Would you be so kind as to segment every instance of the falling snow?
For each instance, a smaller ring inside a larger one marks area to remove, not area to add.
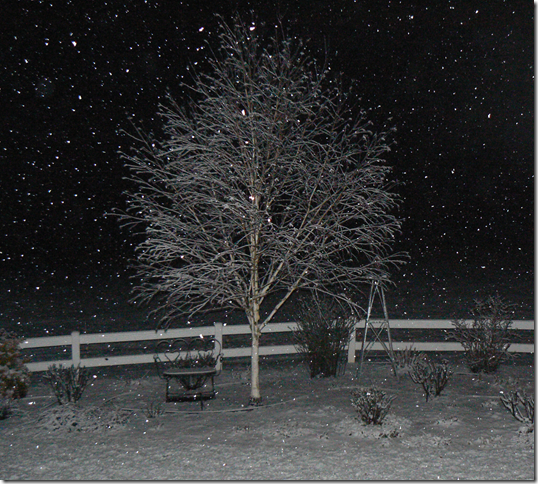
[[[275,25],[278,17],[294,35],[308,40],[307,48],[320,59],[326,50],[330,68],[356,80],[361,96],[360,106],[369,110],[377,126],[389,119],[397,128],[397,143],[390,157],[404,202],[401,215],[407,218],[399,244],[417,260],[427,253],[450,258],[456,262],[470,258],[506,257],[506,253],[527,256],[532,250],[533,127],[533,6],[525,2],[507,2],[493,6],[486,2],[446,3],[424,7],[398,2],[341,2],[327,4],[251,2],[245,13],[254,8],[263,21],[251,26],[259,29]],[[16,266],[21,263],[45,267],[64,264],[73,268],[123,261],[132,254],[132,242],[117,226],[117,221],[103,215],[122,204],[125,185],[118,149],[127,149],[132,120],[151,130],[160,129],[156,108],[168,91],[181,99],[180,81],[189,79],[189,68],[207,69],[205,44],[216,45],[216,12],[228,18],[227,7],[200,7],[198,2],[175,4],[141,0],[100,9],[80,10],[72,1],[64,5],[40,1],[25,9],[15,2],[5,13],[13,19],[3,33],[4,61],[2,87],[7,103],[2,130],[3,186],[3,237],[0,260]]]
[[[398,284],[388,295],[390,317],[449,318],[465,309],[474,297],[485,297],[497,291],[519,307],[518,319],[533,319],[533,186],[534,182],[533,97],[533,4],[522,1],[431,2],[428,6],[389,0],[306,2],[251,1],[237,3],[238,12],[248,16],[252,9],[259,15],[250,28],[260,34],[281,24],[294,36],[305,40],[305,48],[322,62],[326,52],[330,71],[343,73],[345,83],[354,78],[364,108],[377,129],[395,125],[397,142],[389,156],[403,201],[400,215],[406,220],[395,248],[410,251],[412,261],[394,277]],[[6,2],[2,14],[11,21],[3,28],[0,88],[3,99],[0,154],[2,160],[0,261],[3,268],[0,289],[2,324],[27,337],[95,330],[148,329],[154,322],[127,305],[129,284],[127,265],[136,242],[107,213],[124,206],[125,172],[118,151],[129,149],[132,124],[159,133],[158,105],[169,91],[180,102],[187,94],[179,84],[191,81],[191,72],[208,72],[208,51],[217,45],[217,13],[230,20],[228,2],[167,2],[152,0],[108,3],[105,8],[82,8],[75,2],[37,2]],[[208,459],[207,478],[239,477],[243,465],[278,467],[287,451],[283,478],[317,477],[311,466],[326,468],[344,461],[341,452],[350,452],[357,464],[357,442],[347,437],[342,445],[335,440],[338,426],[326,434],[320,428],[306,430],[320,439],[301,454],[292,438],[300,438],[301,424],[273,425],[274,434],[266,433],[277,413],[257,423],[253,430],[269,449],[263,458],[246,452],[243,459],[225,452],[230,438],[243,451],[251,447],[249,432],[240,432],[250,423],[228,421],[202,437],[216,442],[193,441],[181,464],[186,468],[200,456]],[[150,462],[163,461],[163,448],[151,449],[156,439],[141,436],[146,424],[140,419],[114,437],[107,448],[104,438],[78,437],[98,449],[78,462],[98,477],[102,462],[137,463],[141,471]],[[28,439],[26,433],[13,443],[18,455],[28,455],[29,468],[9,467],[9,476],[78,478],[54,466],[54,453],[72,459],[71,445],[45,437]],[[518,427],[499,411],[507,425],[500,442],[482,433],[470,444],[453,436],[449,452],[472,448],[477,464],[491,461],[482,448],[503,459],[503,444]],[[308,390],[308,407],[285,406],[290,419],[301,422],[305,412],[319,412],[318,423],[348,418],[350,411],[326,398],[314,405],[315,395]],[[175,415],[149,425],[147,432],[174,443]],[[533,473],[523,468],[490,477],[485,466],[464,478],[532,478]],[[436,478],[412,434],[407,440],[424,478]],[[341,478],[373,479],[363,459]],[[424,424],[439,443],[451,427],[439,432],[427,415]],[[403,441],[385,447],[377,441],[375,449],[389,458]],[[328,445],[333,453],[325,466],[319,460],[319,445]],[[410,478],[385,465],[377,469],[388,478]],[[516,451],[525,462],[532,458],[524,446]],[[130,471],[118,471],[118,478],[139,478]],[[140,432],[140,440],[131,442],[130,432]],[[464,407],[470,420],[477,408]],[[177,476],[166,461],[167,476]],[[293,471],[298,458],[303,467]],[[133,461],[121,459],[128,452]]]

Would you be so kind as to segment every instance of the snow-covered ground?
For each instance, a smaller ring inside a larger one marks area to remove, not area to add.
[[[261,375],[264,406],[247,408],[249,393],[247,368],[224,361],[224,371],[216,380],[218,396],[200,413],[198,403],[164,403],[164,385],[151,366],[92,369],[95,377],[76,408],[60,407],[41,378],[34,374],[28,396],[15,404],[13,416],[0,422],[0,479],[49,480],[164,479],[328,479],[332,480],[461,479],[505,480],[534,478],[534,433],[525,434],[520,423],[499,402],[500,391],[513,387],[534,391],[534,362],[531,354],[502,365],[497,375],[479,376],[470,374],[459,353],[449,357],[455,374],[440,397],[425,402],[421,387],[404,376],[396,379],[385,362],[369,362],[359,382],[352,367],[340,378],[310,380],[305,366],[292,362],[263,362]],[[111,276],[24,274],[13,273],[0,280],[0,315],[2,326],[25,337],[67,334],[71,331],[104,332],[155,328],[146,311],[127,305],[130,287],[123,273]],[[533,272],[514,264],[470,270],[461,264],[408,267],[396,276],[397,285],[386,294],[390,318],[448,318],[465,316],[474,298],[498,294],[518,306],[513,319],[534,319]],[[373,385],[396,397],[385,423],[381,428],[364,426],[358,421],[349,397],[352,389]],[[161,404],[164,414],[147,419],[148,407]],[[278,321],[294,320],[294,315],[283,312]],[[68,432],[69,422],[81,430]],[[228,321],[233,324],[233,315],[225,315]]]
[[[291,361],[267,364],[262,369],[262,389],[265,405],[254,408],[245,406],[249,396],[248,375],[244,367],[229,365],[216,380],[218,396],[201,411],[198,402],[164,403],[164,383],[157,378],[152,367],[134,369],[118,368],[94,370],[95,377],[83,395],[77,408],[60,407],[44,382],[34,377],[28,396],[16,404],[11,418],[0,421],[0,480],[133,480],[138,479],[177,480],[208,479],[395,480],[477,479],[484,480],[534,479],[534,433],[525,433],[522,425],[499,402],[500,391],[513,387],[534,392],[534,364],[529,357],[502,365],[497,374],[477,376],[469,373],[460,356],[450,358],[454,374],[441,396],[426,402],[421,387],[404,375],[396,378],[384,361],[367,362],[359,382],[352,367],[339,378],[310,379],[304,365]],[[396,397],[385,423],[381,427],[362,425],[350,401],[350,390],[373,385]],[[164,414],[147,418],[148,408],[160,406]],[[79,429],[69,431],[69,422]]]

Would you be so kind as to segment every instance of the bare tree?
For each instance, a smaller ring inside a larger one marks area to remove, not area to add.
[[[134,301],[145,302],[161,295],[163,321],[170,321],[179,314],[189,315],[217,308],[232,308],[244,311],[252,330],[251,372],[251,404],[261,403],[259,376],[259,342],[262,331],[296,290],[314,290],[331,295],[357,309],[348,289],[375,278],[388,279],[388,265],[402,260],[389,252],[391,242],[401,223],[391,212],[398,203],[387,179],[390,169],[381,157],[389,150],[388,132],[373,134],[363,112],[352,117],[347,92],[330,79],[328,69],[321,69],[305,54],[303,46],[276,33],[264,46],[255,24],[246,25],[238,19],[232,27],[223,24],[220,36],[221,48],[211,59],[212,74],[196,75],[191,101],[182,107],[170,99],[160,112],[165,121],[165,140],[159,141],[138,131],[135,137],[143,143],[132,154],[124,156],[138,190],[129,194],[128,212],[122,215],[124,223],[141,227],[146,239],[137,246],[138,272],[142,280]],[[260,307],[271,294],[274,303],[262,318]]]

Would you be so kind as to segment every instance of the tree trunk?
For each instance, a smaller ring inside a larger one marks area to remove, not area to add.
[[[250,324],[252,338],[251,351],[251,396],[249,401],[249,405],[260,405],[262,401],[260,389],[259,372],[259,350],[261,331],[259,326],[260,318],[260,306],[257,299],[253,298],[250,302],[250,306],[247,312],[247,316]]]
[[[251,359],[251,396],[249,401],[249,405],[260,405],[262,401],[260,390],[259,371],[259,346],[261,333],[256,323],[251,326],[252,332]]]

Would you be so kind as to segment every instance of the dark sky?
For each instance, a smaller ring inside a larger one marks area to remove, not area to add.
[[[383,1],[379,0],[301,1],[95,1],[3,1],[0,31],[0,105],[2,112],[0,128],[1,209],[0,258],[3,267],[54,271],[63,268],[79,271],[120,267],[131,254],[127,232],[120,231],[117,220],[104,217],[104,213],[122,205],[125,173],[118,149],[128,150],[128,139],[120,130],[130,129],[129,117],[149,131],[160,127],[156,113],[167,92],[180,97],[179,81],[188,79],[189,62],[203,70],[209,43],[216,46],[216,12],[230,20],[232,14],[253,12],[270,26],[279,17],[292,34],[308,40],[309,51],[321,59],[325,50],[332,69],[358,81],[362,105],[379,128],[391,116],[398,143],[389,155],[404,198],[401,214],[406,218],[400,244],[415,257],[439,257],[480,265],[496,258],[525,256],[532,265],[533,237],[533,56],[534,5],[528,1]]]

